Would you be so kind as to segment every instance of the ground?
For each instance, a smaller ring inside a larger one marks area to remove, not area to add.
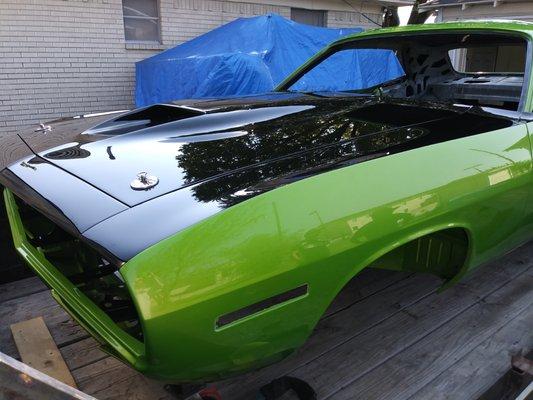
[[[475,271],[456,286],[439,294],[440,280],[430,275],[402,273],[368,269],[351,282],[328,311],[309,340],[297,353],[280,363],[240,377],[212,384],[220,390],[224,400],[255,399],[258,388],[279,376],[288,374],[305,380],[317,390],[319,399],[455,399],[476,399],[510,368],[510,356],[521,351],[525,353],[533,349],[533,244],[528,244],[498,260]],[[24,280],[0,286],[0,351],[18,357],[9,327],[13,323],[39,316],[43,317],[62,353],[80,389],[101,399],[177,399],[175,395],[160,383],[147,379],[99,350],[96,342],[55,303],[46,287],[35,278]]]

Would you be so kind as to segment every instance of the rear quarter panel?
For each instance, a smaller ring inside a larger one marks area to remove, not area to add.
[[[121,269],[138,307],[144,327],[148,373],[164,379],[191,380],[208,377],[214,379],[246,369],[261,366],[283,357],[304,342],[327,307],[345,284],[368,264],[389,251],[420,236],[449,227],[464,227],[469,234],[470,247],[466,270],[508,250],[530,237],[523,225],[524,208],[531,186],[531,158],[529,140],[524,124],[510,128],[438,144],[366,162],[323,174],[285,186],[236,205],[149,248],[131,260]],[[219,329],[214,328],[217,317],[307,283],[310,287],[307,296],[264,311]]]

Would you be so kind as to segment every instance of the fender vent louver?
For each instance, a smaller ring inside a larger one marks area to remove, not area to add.
[[[308,284],[303,285],[298,287],[274,296],[229,313],[220,316],[216,321],[216,329],[222,328],[228,325],[273,307],[307,295],[308,291]]]

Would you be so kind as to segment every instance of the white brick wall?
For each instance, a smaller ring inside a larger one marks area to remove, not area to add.
[[[226,0],[160,0],[162,33],[162,45],[149,46],[125,44],[124,37],[121,0],[0,0],[0,136],[10,134],[27,125],[63,116],[133,107],[134,73],[134,63],[163,49],[185,41],[239,17],[253,16],[273,12],[290,17],[290,6],[328,10],[328,25],[332,27],[358,26],[373,27],[342,0],[277,0],[250,2],[241,2]],[[380,19],[380,6],[368,2],[362,3],[352,0],[351,4],[375,19]]]

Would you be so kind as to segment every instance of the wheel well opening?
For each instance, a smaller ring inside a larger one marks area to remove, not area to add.
[[[367,267],[400,271],[430,273],[436,275],[445,280],[450,280],[459,273],[465,264],[468,255],[469,239],[466,231],[461,228],[450,228],[426,235],[405,244],[389,252],[373,262]]]

